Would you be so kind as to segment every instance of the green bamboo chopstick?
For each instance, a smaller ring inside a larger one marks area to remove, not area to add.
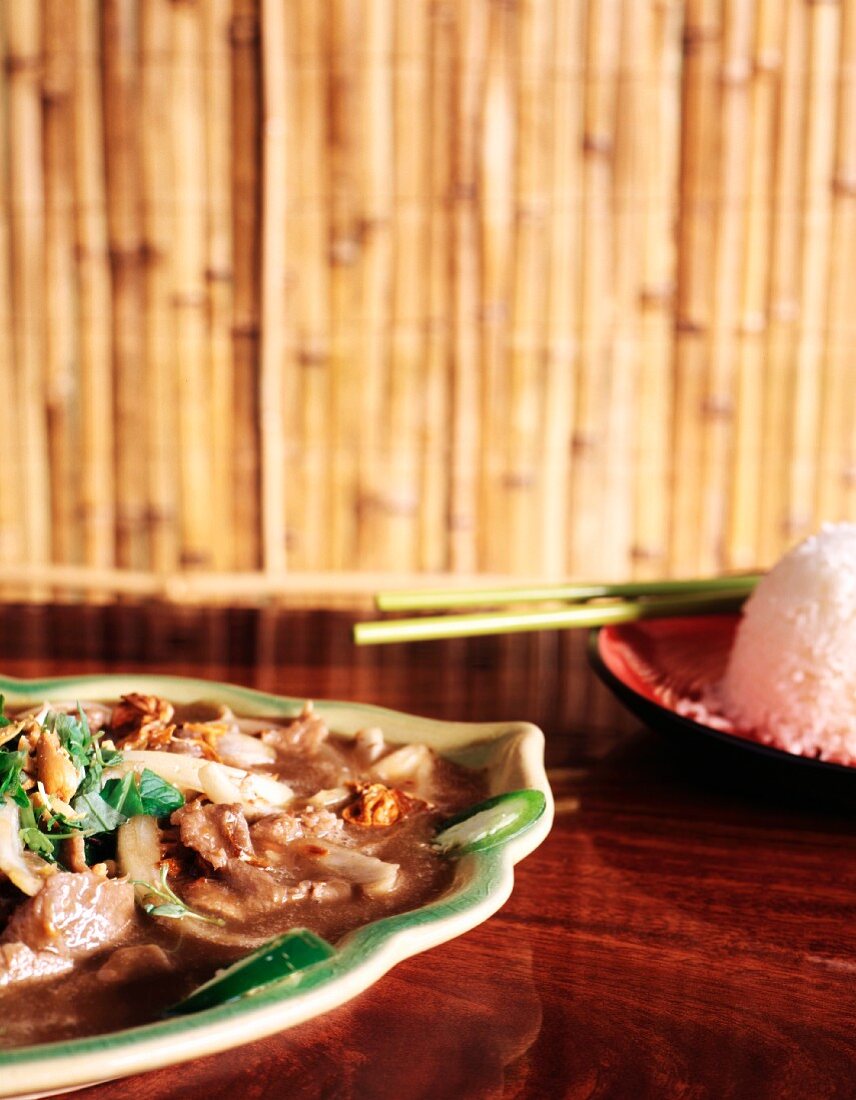
[[[515,603],[548,601],[577,602],[602,597],[628,598],[741,591],[748,594],[759,580],[759,574],[737,574],[712,578],[675,580],[641,581],[614,583],[561,583],[458,589],[384,591],[376,595],[376,605],[380,611],[403,611],[436,610]]]
[[[355,644],[362,645],[433,640],[558,629],[585,628],[652,618],[737,610],[744,602],[748,588],[735,589],[647,599],[615,601],[610,603],[590,604],[561,609],[512,612],[507,611],[356,623],[353,633]]]

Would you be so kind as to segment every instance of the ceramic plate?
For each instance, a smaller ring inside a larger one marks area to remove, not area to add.
[[[852,792],[856,783],[856,768],[793,754],[742,735],[724,723],[715,724],[692,715],[696,704],[723,675],[740,615],[714,615],[660,619],[600,628],[590,634],[589,656],[595,671],[620,700],[650,727],[673,735],[686,748],[705,747],[716,751],[721,763],[743,767],[749,756],[768,771],[776,768],[781,776],[799,776],[797,782],[831,790],[836,788]]]
[[[460,935],[487,919],[507,900],[513,886],[513,866],[537,847],[551,828],[553,805],[543,763],[543,734],[527,722],[482,724],[439,722],[361,704],[316,701],[316,709],[336,732],[349,735],[368,725],[379,725],[390,742],[421,741],[458,763],[486,769],[490,795],[527,788],[543,792],[545,810],[523,831],[494,847],[468,852],[455,860],[455,877],[447,894],[422,908],[376,921],[341,939],[334,956],[299,984],[272,986],[240,1001],[187,1016],[97,1037],[17,1049],[0,1054],[0,1096],[46,1093],[137,1073],[232,1048],[297,1024],[342,1004],[370,986],[399,961]],[[49,699],[114,699],[127,692],[158,694],[174,701],[217,700],[243,715],[294,717],[304,702],[229,685],[182,678],[133,675],[26,681],[0,678],[0,689],[11,706]]]

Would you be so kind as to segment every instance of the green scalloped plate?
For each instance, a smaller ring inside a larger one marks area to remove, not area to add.
[[[390,742],[422,741],[456,763],[486,769],[490,796],[523,791],[541,792],[521,799],[493,799],[479,807],[478,835],[455,845],[455,875],[448,893],[424,907],[371,923],[344,937],[329,960],[307,969],[304,977],[270,986],[242,999],[207,1010],[101,1036],[16,1049],[0,1054],[0,1096],[32,1096],[123,1077],[236,1047],[295,1025],[337,1007],[372,985],[398,962],[462,934],[487,919],[505,903],[513,887],[513,866],[541,844],[552,824],[553,802],[543,763],[544,738],[539,728],[527,723],[453,723],[425,719],[377,707],[346,702],[316,701],[316,709],[337,732],[350,736],[366,725],[379,725]],[[12,706],[44,699],[110,699],[131,691],[162,695],[174,701],[217,700],[245,715],[294,717],[305,701],[209,681],[154,675],[114,675],[26,681],[0,677],[0,691]],[[517,806],[518,820],[509,820],[509,802]]]

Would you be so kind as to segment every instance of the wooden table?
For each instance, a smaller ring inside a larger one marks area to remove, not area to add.
[[[327,612],[178,611],[154,608],[0,609],[0,671],[25,677],[104,670],[153,670],[225,679],[297,696],[354,698],[439,717],[535,719],[545,731],[557,810],[554,832],[519,869],[514,895],[501,912],[474,932],[402,964],[359,998],[329,1015],[237,1051],[75,1094],[81,1098],[205,1096],[210,1100],[294,1097],[375,1100],[511,1097],[843,1097],[856,1095],[856,862],[853,817],[846,804],[810,804],[754,778],[751,786],[730,782],[629,720],[593,678],[580,635],[538,635],[358,651],[350,645],[351,615]]]

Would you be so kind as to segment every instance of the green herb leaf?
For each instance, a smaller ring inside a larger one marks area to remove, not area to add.
[[[71,715],[60,712],[50,712],[46,717],[42,728],[53,730],[56,734],[62,747],[66,750],[72,761],[79,770],[83,771],[92,763],[93,751],[93,740],[87,723]]]
[[[144,769],[141,773],[130,772],[121,779],[108,780],[100,792],[104,800],[128,818],[143,814],[158,817],[166,816],[182,806],[185,800],[183,794],[176,788],[149,769]]]
[[[20,784],[21,769],[24,761],[24,755],[23,751],[0,750],[0,802],[7,792],[14,796]]]
[[[11,720],[5,716],[5,699],[4,695],[0,694],[0,728],[7,726],[11,724]]]
[[[160,868],[159,884],[153,884],[138,880],[132,880],[133,885],[142,888],[145,892],[144,897],[149,896],[163,899],[163,904],[145,900],[141,906],[148,915],[167,917],[171,919],[181,919],[190,918],[221,926],[226,923],[223,919],[199,913],[188,907],[169,885],[167,880],[168,868],[164,862]]]
[[[39,828],[34,809],[25,793],[21,790],[24,795],[23,802],[19,802],[19,835],[23,844],[32,851],[51,861],[55,861],[55,847],[53,841]]]
[[[190,911],[186,907],[174,903],[158,904],[149,903],[143,906],[145,912],[150,915],[164,917],[174,919],[183,919],[190,915]]]
[[[130,772],[120,779],[111,779],[106,782],[100,792],[102,799],[127,818],[146,813],[140,794],[137,774]]]
[[[83,817],[77,821],[77,828],[84,833],[93,834],[105,832],[112,832],[128,819],[126,815],[119,811],[103,798],[98,791],[91,790],[76,796],[72,804],[72,808]]]
[[[184,805],[185,799],[181,791],[151,770],[144,768],[139,777],[139,791],[143,808],[141,812],[145,814],[158,817],[170,814]]]
[[[54,839],[45,834],[37,827],[27,827],[19,829],[19,833],[22,843],[28,848],[52,862],[56,860]]]

